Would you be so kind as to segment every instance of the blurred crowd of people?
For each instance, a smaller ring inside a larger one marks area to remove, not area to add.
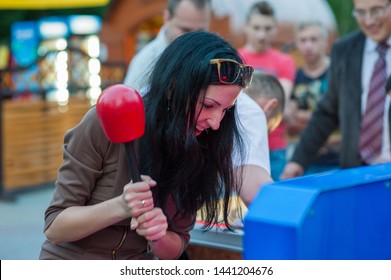
[[[391,74],[390,33],[390,2],[386,0],[374,0],[368,1],[352,0],[353,6],[352,16],[356,19],[359,29],[350,34],[346,35],[330,45],[330,31],[320,19],[308,19],[297,22],[294,29],[294,53],[286,53],[274,47],[279,24],[273,3],[269,1],[254,2],[247,13],[243,30],[245,42],[238,50],[244,61],[255,68],[255,76],[270,75],[276,77],[284,90],[284,100],[274,98],[272,103],[257,102],[266,113],[269,127],[267,140],[269,163],[263,167],[270,165],[270,175],[274,181],[282,179],[364,165],[391,161],[390,151],[389,122],[388,116],[389,96],[384,93],[380,102],[384,105],[382,119],[381,141],[377,148],[376,156],[368,158],[362,155],[362,150],[375,149],[369,144],[363,148],[362,139],[364,114],[366,110],[372,76],[378,54],[375,46],[382,43],[387,46],[383,58],[386,63],[380,88],[385,92],[385,80]],[[181,34],[196,30],[209,30],[210,17],[205,16],[193,17],[193,12],[181,13],[182,4],[178,4],[178,11],[171,19],[165,15],[164,27],[157,38],[168,43]],[[143,57],[143,51],[135,56],[130,65],[125,83],[129,85],[138,85],[140,79],[145,79],[145,75],[141,75],[152,59]],[[273,108],[280,103],[284,104],[282,114],[274,113],[274,124],[270,130],[269,105]],[[149,50],[157,56],[161,50]],[[146,49],[156,46],[156,39]],[[265,176],[255,182],[265,182]],[[196,6],[199,1],[188,1]],[[166,34],[166,39],[162,38],[162,33]],[[258,84],[258,92],[262,91]],[[255,89],[249,89],[253,94]]]

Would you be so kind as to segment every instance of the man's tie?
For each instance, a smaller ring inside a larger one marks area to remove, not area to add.
[[[360,154],[364,163],[370,164],[381,152],[382,143],[383,121],[385,98],[386,97],[385,86],[387,78],[386,67],[386,60],[385,58],[388,46],[385,44],[379,44],[376,49],[379,54],[379,58],[376,62],[370,83],[365,113],[362,120],[359,146]]]

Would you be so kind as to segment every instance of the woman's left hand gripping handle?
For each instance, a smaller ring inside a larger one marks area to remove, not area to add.
[[[156,186],[156,182],[149,177],[142,175],[141,177],[142,181],[134,183],[130,182],[124,186],[122,197],[127,211],[132,218],[131,223],[131,229],[133,230],[137,228],[138,226],[137,218],[141,215],[150,211],[154,208],[154,204],[153,199],[152,192],[150,188]]]

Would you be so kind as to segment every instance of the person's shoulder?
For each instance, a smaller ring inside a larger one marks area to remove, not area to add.
[[[87,137],[88,138],[86,135],[94,135],[95,138],[98,134],[97,131],[101,130],[101,126],[100,121],[97,114],[96,107],[95,105],[88,110],[77,125],[67,131],[66,135],[73,135],[77,138]]]
[[[165,33],[165,29],[163,26],[157,35],[157,36],[141,48],[135,55],[132,60],[132,61],[137,60],[139,60],[146,57],[154,57],[159,55],[168,45],[166,39]]]
[[[156,37],[155,39],[151,41],[139,50],[135,55],[132,60],[132,63],[139,60],[139,61],[143,61],[144,60],[148,57],[154,57],[158,55],[166,48],[166,44],[161,43]]]
[[[96,105],[93,106],[87,111],[82,119],[82,121],[89,120],[94,120],[94,121],[98,119],[97,113],[96,110]]]
[[[365,39],[365,37],[364,32],[363,34],[361,30],[356,30],[343,36],[335,42],[334,47],[339,48],[345,48],[351,46],[355,46],[359,43],[364,43]]]
[[[137,89],[142,88],[147,79],[149,73],[154,62],[164,50],[167,46],[163,33],[159,33],[157,37],[147,44],[140,50],[135,54],[130,63],[124,80],[124,84],[131,86]]]
[[[89,129],[93,129],[97,127],[101,127],[100,122],[97,112],[96,108],[96,104],[89,109],[83,117],[79,124],[79,125],[84,126],[84,127]]]
[[[341,58],[345,58],[346,59],[351,56],[357,56],[363,50],[365,43],[365,36],[362,32],[361,30],[357,30],[345,35],[339,39],[333,44],[331,52],[331,61],[338,61],[340,57]]]

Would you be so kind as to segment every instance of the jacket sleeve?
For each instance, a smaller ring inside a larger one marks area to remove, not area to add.
[[[95,187],[96,180],[102,175],[102,167],[104,156],[110,144],[103,131],[96,115],[95,107],[93,107],[85,116],[79,124],[73,128],[67,131],[64,137],[63,152],[63,162],[59,169],[54,192],[53,198],[45,213],[45,231],[58,215],[65,209],[71,206],[81,206],[87,204]]]

